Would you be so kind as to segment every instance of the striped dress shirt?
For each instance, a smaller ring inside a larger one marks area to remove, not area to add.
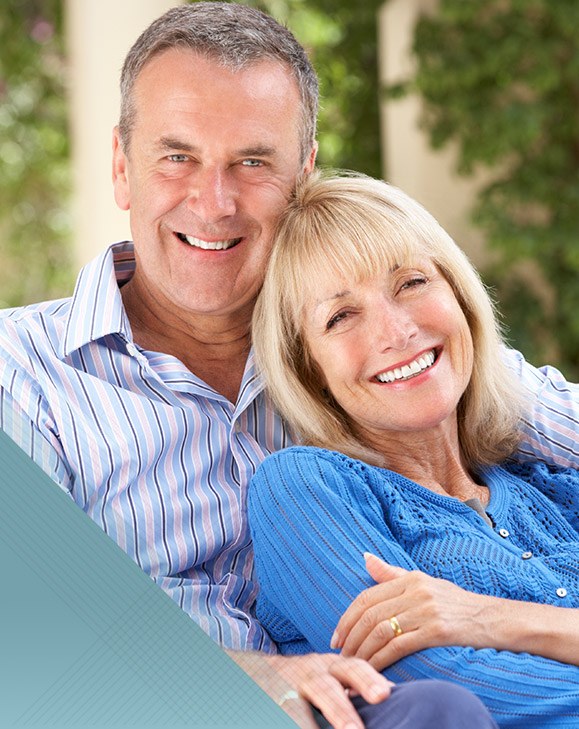
[[[214,391],[172,356],[140,349],[134,342],[118,288],[131,277],[135,263],[131,244],[117,244],[82,270],[72,298],[6,311],[0,319],[0,426],[138,563],[211,637],[226,647],[275,651],[275,646],[253,615],[257,587],[253,578],[253,560],[245,509],[246,489],[256,468],[266,455],[290,444],[280,418],[267,403],[250,354],[236,405]]]
[[[115,244],[81,271],[72,297],[5,311],[0,314],[0,427],[74,499],[76,503],[215,640],[227,648],[275,651],[275,645],[255,617],[254,606],[257,591],[246,511],[246,491],[255,469],[268,454],[292,444],[288,432],[266,398],[250,353],[237,402],[233,404],[190,372],[177,358],[143,349],[134,343],[119,289],[133,275],[135,264],[132,243]],[[521,452],[524,457],[538,457],[564,464],[577,463],[576,431],[579,418],[579,387],[567,384],[557,370],[535,370],[517,352],[507,352],[509,362],[523,380],[529,392],[529,409]]]

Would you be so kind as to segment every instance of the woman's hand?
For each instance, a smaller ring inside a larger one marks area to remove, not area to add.
[[[342,655],[367,659],[379,671],[406,656],[429,647],[451,645],[481,647],[494,647],[495,622],[506,601],[469,592],[446,580],[435,578],[418,571],[411,572],[389,565],[373,555],[366,554],[367,571],[378,584],[362,592],[353,602],[340,619],[330,647],[342,649]],[[402,633],[395,636],[396,620]]]
[[[452,645],[530,653],[574,665],[579,665],[579,609],[511,600],[472,593],[446,580],[435,578],[418,571],[411,572],[389,565],[374,555],[366,554],[366,569],[378,584],[362,592],[352,603],[338,623],[331,646],[342,649],[342,655],[364,658],[378,671],[413,653],[430,647]],[[395,636],[397,624],[402,632]]]

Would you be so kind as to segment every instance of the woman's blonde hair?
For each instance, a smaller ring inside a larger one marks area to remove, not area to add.
[[[397,188],[384,182],[352,173],[330,174],[317,171],[300,182],[278,226],[265,282],[256,306],[253,323],[253,338],[258,364],[275,405],[302,443],[339,451],[372,463],[387,465],[381,456],[359,440],[348,416],[324,389],[324,378],[310,355],[302,333],[304,305],[322,276],[340,274],[358,281],[425,257],[433,263],[451,286],[468,323],[473,341],[474,357],[472,376],[458,406],[458,434],[464,457],[469,467],[499,462],[512,453],[517,445],[521,398],[517,382],[501,359],[502,338],[492,302],[477,273],[466,256],[437,222],[421,205]]]

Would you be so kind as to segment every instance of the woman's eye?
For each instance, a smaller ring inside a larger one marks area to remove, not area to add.
[[[330,318],[326,325],[326,330],[329,330],[337,324],[348,316],[348,311],[341,311],[336,314]]]
[[[401,290],[413,288],[422,285],[426,284],[428,282],[428,278],[425,276],[415,276],[403,282],[400,288]]]

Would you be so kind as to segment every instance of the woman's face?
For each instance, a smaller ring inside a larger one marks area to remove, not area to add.
[[[423,433],[456,422],[456,407],[467,386],[472,372],[473,348],[469,326],[450,285],[430,260],[424,259],[411,266],[396,267],[382,275],[359,282],[349,280],[339,274],[320,278],[304,309],[304,336],[312,356],[322,372],[327,388],[355,425],[359,436],[370,445],[376,446],[395,431],[397,440],[402,433]]]

